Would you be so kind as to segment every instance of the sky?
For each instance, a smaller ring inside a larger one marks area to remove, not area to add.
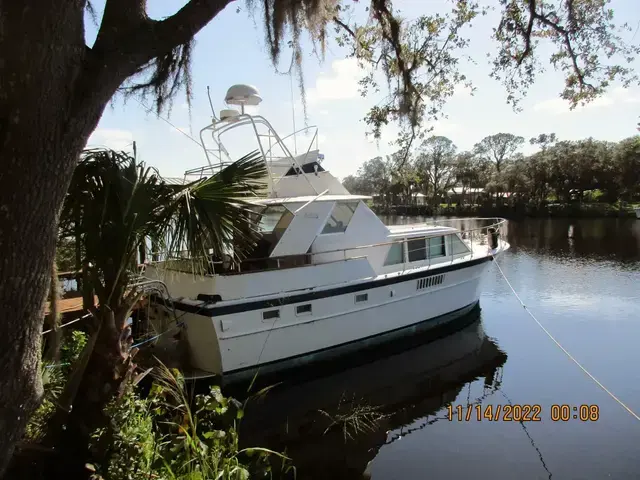
[[[212,121],[207,95],[208,85],[216,112],[225,107],[224,96],[230,85],[241,83],[255,85],[264,99],[257,111],[269,120],[281,137],[293,132],[293,119],[298,129],[306,125],[296,80],[275,72],[266,49],[259,14],[253,20],[242,0],[231,4],[197,35],[192,64],[193,94],[191,111],[182,93],[175,99],[170,113],[159,117],[149,109],[151,102],[116,96],[106,108],[99,124],[89,140],[87,147],[103,146],[131,152],[132,141],[136,142],[138,158],[157,168],[163,176],[181,177],[186,170],[206,164],[206,156],[197,141],[199,131]],[[570,111],[567,103],[558,97],[564,85],[562,75],[549,68],[529,91],[517,113],[506,102],[506,92],[500,83],[489,77],[490,69],[486,54],[496,49],[490,37],[492,28],[496,26],[498,16],[496,11],[475,21],[469,35],[472,41],[465,54],[475,61],[462,61],[461,70],[477,88],[472,96],[465,88],[458,88],[443,110],[445,117],[433,125],[433,134],[450,137],[460,150],[468,150],[485,136],[500,132],[514,133],[528,139],[541,133],[555,133],[561,141],[592,137],[602,140],[616,141],[637,134],[636,125],[640,119],[640,88],[613,86],[607,93],[590,104]],[[379,142],[366,135],[367,128],[362,119],[370,107],[379,101],[379,97],[361,97],[357,83],[362,74],[354,60],[346,58],[346,51],[329,41],[323,62],[313,54],[308,42],[305,46],[304,72],[307,106],[307,125],[317,125],[320,151],[325,155],[323,166],[339,178],[355,173],[363,162],[377,156],[393,153],[394,148],[388,144],[397,134],[397,126],[386,127]],[[628,22],[633,31],[623,36],[630,42],[640,45],[640,11],[637,0],[613,0],[611,4],[618,22]],[[407,19],[448,8],[448,0],[395,0],[394,5]],[[187,0],[148,0],[149,16],[159,19],[172,14]],[[87,40],[90,46],[96,34],[96,27],[87,21]],[[298,136],[297,141],[299,153],[306,149],[311,137]],[[280,66],[281,71],[287,69],[290,56],[285,51]],[[536,149],[526,143],[522,151],[529,154]],[[640,72],[640,60],[633,66]]]

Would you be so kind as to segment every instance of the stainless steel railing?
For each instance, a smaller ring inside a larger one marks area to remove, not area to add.
[[[260,271],[273,270],[328,263],[338,261],[346,261],[366,257],[364,250],[402,244],[403,269],[407,269],[408,263],[418,266],[417,262],[408,262],[410,252],[425,249],[427,253],[425,259],[418,260],[431,265],[433,259],[451,256],[451,262],[458,259],[474,255],[474,249],[483,248],[489,246],[488,234],[493,231],[499,236],[507,221],[502,218],[463,218],[437,220],[431,225],[440,227],[444,223],[457,222],[463,224],[453,232],[434,232],[424,235],[412,235],[410,231],[397,233],[405,238],[389,241],[338,249],[313,252],[302,254],[242,259],[232,258],[225,260],[215,260],[199,258],[175,256],[169,257],[162,261],[153,263],[165,263],[169,269],[182,270],[189,267],[192,262],[197,261],[207,265],[209,274],[222,274],[229,275]],[[444,237],[444,242],[449,241],[449,254],[432,256],[428,238]],[[459,234],[469,251],[453,254],[453,236]],[[409,249],[409,242],[424,239],[426,245],[415,249]],[[467,228],[464,224],[477,221],[487,222],[483,225]],[[325,261],[314,262],[314,257],[325,255]],[[262,268],[251,268],[260,263]],[[419,225],[430,225],[430,223],[424,223]],[[186,251],[177,253],[189,253]]]

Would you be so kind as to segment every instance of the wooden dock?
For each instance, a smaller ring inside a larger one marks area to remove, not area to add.
[[[58,313],[64,317],[75,317],[80,316],[86,313],[83,309],[83,297],[75,297],[73,298],[66,298],[58,300]],[[134,306],[134,310],[141,308],[146,306],[146,300],[142,299]],[[48,301],[45,308],[45,315],[50,313],[50,305]],[[94,296],[94,303],[96,306],[99,302],[97,296]]]
[[[77,314],[84,314],[83,305],[83,299],[80,295],[80,297],[68,298],[63,298],[58,301],[58,313],[64,317],[70,316],[74,316]],[[50,304],[48,301],[45,308],[45,315],[50,313]],[[98,302],[98,297],[94,296],[94,301],[96,305]]]

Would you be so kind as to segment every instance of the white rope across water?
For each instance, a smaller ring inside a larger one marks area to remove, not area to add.
[[[58,326],[58,329],[64,328],[72,324],[76,323],[89,317],[92,316],[92,313],[88,313],[78,318],[65,323]],[[43,330],[42,335],[43,335],[47,334],[53,331],[53,329],[49,329],[44,331]]]
[[[590,373],[580,362],[569,353],[537,319],[534,315],[528,308],[519,296],[511,284],[493,255],[492,256],[495,264],[509,287],[517,299],[530,316],[554,343],[591,379],[604,391],[637,420],[640,421],[640,416],[637,414],[623,402]]]

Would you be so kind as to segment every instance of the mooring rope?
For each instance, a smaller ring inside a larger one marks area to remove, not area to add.
[[[85,319],[90,317],[91,315],[92,317],[92,313],[88,313],[78,318],[65,323],[58,326],[58,329],[61,329]],[[53,329],[49,329],[42,332],[42,336],[53,331]]]
[[[607,388],[597,379],[574,357],[570,354],[538,320],[525,304],[520,297],[511,284],[494,256],[491,254],[492,259],[509,287],[522,306],[531,317],[553,342],[592,380],[631,415],[637,420],[640,421],[640,416],[638,415]]]

